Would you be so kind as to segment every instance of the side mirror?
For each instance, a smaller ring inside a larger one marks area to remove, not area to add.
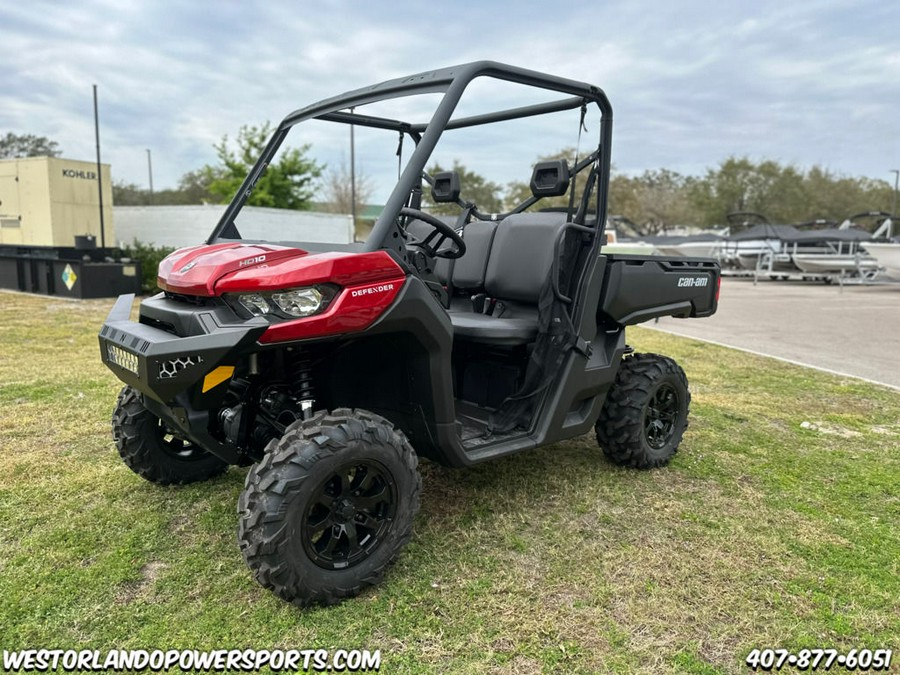
[[[540,162],[535,165],[530,185],[532,193],[535,197],[546,197],[561,196],[567,192],[570,179],[569,167],[564,159]]]
[[[449,171],[436,174],[433,178],[434,182],[431,190],[432,198],[435,203],[454,203],[458,201],[461,189],[460,178],[459,174],[455,172]]]

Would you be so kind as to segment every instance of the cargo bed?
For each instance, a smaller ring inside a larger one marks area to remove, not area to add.
[[[663,316],[690,318],[711,316],[716,311],[720,278],[719,262],[711,258],[688,258],[676,256],[657,256],[608,254],[597,320],[604,324],[633,325]]]

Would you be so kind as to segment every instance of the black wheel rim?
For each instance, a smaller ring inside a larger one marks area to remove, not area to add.
[[[374,553],[390,531],[396,508],[396,489],[389,472],[378,462],[366,460],[344,465],[335,471],[317,487],[303,516],[301,536],[304,548],[312,561],[319,566],[331,570],[344,569],[361,563]]]
[[[160,445],[163,451],[171,457],[183,461],[192,461],[205,458],[208,454],[206,451],[192,443],[177,436],[160,420],[157,427],[157,432],[159,436]]]
[[[671,384],[663,383],[656,390],[647,405],[644,421],[645,438],[650,447],[657,450],[662,449],[674,437],[679,411],[679,398],[677,390]]]

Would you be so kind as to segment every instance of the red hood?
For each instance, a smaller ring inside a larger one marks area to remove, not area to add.
[[[212,297],[224,293],[269,291],[321,283],[333,283],[345,288],[386,280],[402,280],[406,273],[384,250],[357,253],[333,252],[310,254],[302,249],[266,244],[249,244],[229,243],[181,249],[171,254],[160,263],[157,284],[164,290],[187,295]]]
[[[189,295],[210,296],[216,295],[215,288],[216,284],[224,275],[240,270],[264,267],[276,261],[307,256],[307,252],[301,249],[265,244],[256,244],[225,243],[212,245],[204,245],[178,250],[168,256],[160,263],[157,282],[160,288],[171,292]]]

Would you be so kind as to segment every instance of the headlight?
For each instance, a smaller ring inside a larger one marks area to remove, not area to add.
[[[253,316],[260,316],[268,314],[270,310],[269,304],[264,296],[260,294],[243,294],[238,296],[238,300],[242,306],[248,310]]]
[[[325,309],[338,292],[340,288],[327,284],[317,286],[290,289],[274,292],[245,293],[224,297],[232,306],[246,312],[253,316],[262,316],[286,319],[303,318],[319,313]]]
[[[314,287],[310,287],[272,294],[271,299],[282,311],[289,315],[296,317],[304,317],[315,313],[320,307],[322,303],[323,297],[322,293]]]

